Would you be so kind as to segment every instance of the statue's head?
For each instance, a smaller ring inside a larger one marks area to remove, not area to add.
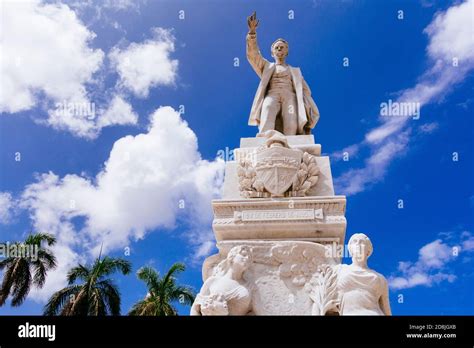
[[[372,254],[373,250],[373,246],[368,236],[362,233],[357,233],[352,235],[348,243],[348,247],[350,255],[355,258],[359,261],[363,261],[367,260],[370,255]]]
[[[224,260],[220,261],[218,265],[214,268],[213,272],[213,276],[217,276],[219,277],[224,275],[231,269],[238,274],[242,275],[244,271],[248,269],[253,261],[252,252],[251,248],[249,246],[241,245],[233,247],[228,253],[227,256]]]
[[[275,40],[271,47],[271,54],[273,58],[286,58],[288,55],[289,49],[289,45],[287,41],[281,38],[277,38],[279,39]]]
[[[242,272],[249,268],[249,267],[252,262],[252,257],[251,248],[242,244],[241,246],[236,246],[232,248],[229,252],[227,256],[227,260],[229,267]]]

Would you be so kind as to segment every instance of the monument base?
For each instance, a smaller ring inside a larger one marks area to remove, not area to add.
[[[321,265],[337,265],[341,260],[331,257],[332,251],[330,246],[311,242],[299,241],[269,241],[247,240],[236,240],[234,241],[223,241],[216,244],[220,252],[206,259],[203,266],[203,275],[206,279],[219,272],[219,264],[226,259],[230,250],[237,246],[246,246],[252,249],[252,264],[243,277],[243,283],[247,284],[252,300],[252,308],[248,315],[309,315],[313,314],[315,303],[311,298],[315,289],[313,285],[316,280]]]
[[[222,199],[212,201],[214,215],[213,228],[219,253],[208,257],[203,264],[203,286],[192,307],[191,314],[196,315],[339,315],[362,314],[376,315],[391,314],[385,277],[369,269],[366,262],[373,248],[367,236],[358,233],[351,238],[349,248],[353,259],[353,265],[341,265],[341,247],[344,243],[347,222],[345,217],[346,197],[334,194],[329,158],[321,155],[321,146],[315,143],[312,135],[287,136],[275,131],[268,131],[262,136],[241,139],[241,148],[234,150],[236,160],[227,162]]]

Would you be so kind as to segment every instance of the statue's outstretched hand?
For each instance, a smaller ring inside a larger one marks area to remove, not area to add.
[[[248,17],[247,16],[247,21],[249,29],[249,33],[255,34],[259,23],[259,21],[256,17],[256,12],[254,11],[252,15]]]

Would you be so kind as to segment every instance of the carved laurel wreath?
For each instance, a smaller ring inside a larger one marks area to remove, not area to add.
[[[264,185],[261,181],[256,179],[256,172],[250,160],[240,160],[238,169],[239,185],[239,189],[243,197],[249,198],[262,197],[267,197],[271,195],[267,192],[265,192]]]
[[[304,151],[302,162],[296,176],[293,181],[292,190],[296,196],[305,196],[307,191],[312,187],[315,186],[318,180],[319,170],[318,166],[317,166],[315,157]]]

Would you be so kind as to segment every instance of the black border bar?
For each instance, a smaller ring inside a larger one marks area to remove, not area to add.
[[[277,343],[293,346],[300,344],[320,345],[357,344],[394,344],[429,345],[467,346],[474,347],[474,316],[417,316],[363,317],[356,316],[336,317],[319,317],[315,316],[295,317],[271,316],[247,317],[60,317],[22,316],[0,316],[0,348],[6,348],[16,346],[36,346],[101,345],[114,345],[125,344],[133,347],[159,343],[164,344],[216,345],[235,344],[273,344]],[[20,325],[55,325],[55,341],[50,341],[46,338],[18,338]]]

